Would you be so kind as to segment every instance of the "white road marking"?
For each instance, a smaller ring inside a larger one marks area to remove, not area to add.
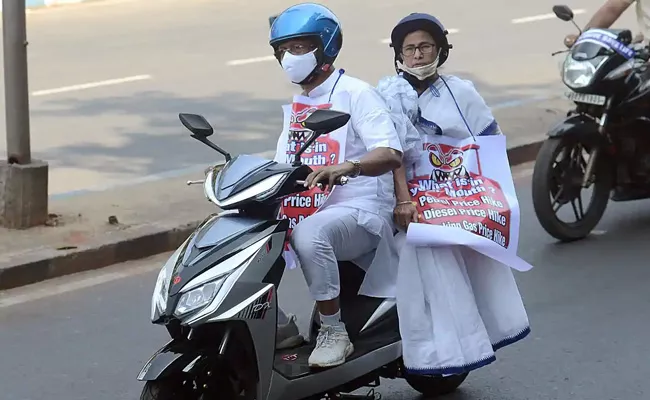
[[[229,66],[233,66],[249,64],[263,62],[274,61],[276,60],[275,56],[270,55],[272,56],[267,56],[259,57],[244,59],[228,61],[226,64]]]
[[[82,84],[63,87],[32,92],[32,96],[43,96],[63,93],[84,90],[105,86],[109,86],[132,82],[152,79],[152,76],[148,75],[138,75],[129,77],[107,80]]]
[[[134,3],[138,0],[106,0],[99,2],[79,0],[61,0],[57,2],[53,1],[49,1],[50,4],[33,8],[26,8],[27,13],[32,13],[35,15],[47,15],[48,13],[69,12],[72,10],[82,10],[89,8],[113,6],[126,3]]]
[[[461,31],[458,29],[448,29],[448,33],[451,34],[459,33]],[[380,43],[385,44],[389,44],[391,43],[391,39],[389,38],[385,39],[380,40]]]
[[[510,21],[514,24],[519,24],[539,21],[557,18],[554,13],[547,13],[549,14],[544,14],[526,17],[514,19]],[[583,9],[573,10],[574,15],[584,14],[587,11]]]

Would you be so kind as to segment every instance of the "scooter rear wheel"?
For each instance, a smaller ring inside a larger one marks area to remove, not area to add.
[[[405,378],[408,384],[415,390],[428,397],[445,395],[454,392],[464,381],[467,377],[469,373],[465,373],[463,374],[447,376],[448,377],[438,376],[410,375],[406,375]]]

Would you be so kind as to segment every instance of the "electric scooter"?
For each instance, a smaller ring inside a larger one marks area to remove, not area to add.
[[[350,398],[375,399],[374,389],[367,395],[357,396],[346,394],[361,388],[378,386],[380,378],[404,378],[413,388],[426,395],[438,395],[453,392],[465,379],[467,374],[447,376],[410,376],[403,368],[397,309],[394,299],[380,299],[358,295],[365,271],[350,262],[339,262],[342,318],[356,350],[343,365],[326,369],[313,369],[308,366],[308,358],[313,349],[319,326],[316,309],[312,313],[310,332],[303,346],[286,350],[275,350],[277,318],[277,290],[285,269],[283,252],[290,224],[288,220],[276,218],[282,199],[306,190],[303,184],[312,169],[302,162],[301,155],[319,137],[346,125],[351,115],[331,110],[316,110],[301,125],[312,134],[300,148],[291,164],[284,164],[251,155],[241,155],[234,157],[209,140],[214,130],[203,116],[192,114],[179,114],[180,120],[194,138],[225,156],[226,162],[222,168],[212,167],[206,170],[205,180],[187,182],[202,185],[207,199],[223,210],[207,217],[165,263],[156,280],[151,307],[151,321],[167,328],[172,339],[151,357],[138,375],[138,380],[146,382],[140,400],[228,400],[233,399],[282,400]],[[337,184],[344,185],[349,180],[344,176]]]

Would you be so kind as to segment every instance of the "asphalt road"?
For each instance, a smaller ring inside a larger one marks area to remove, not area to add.
[[[217,129],[216,140],[233,153],[267,151],[274,148],[281,120],[281,105],[288,100],[295,89],[286,79],[276,61],[269,60],[268,17],[291,5],[295,0],[110,0],[32,12],[28,16],[28,28],[33,157],[47,160],[51,165],[50,194],[119,183],[140,177],[217,161],[212,151],[188,138],[176,117],[179,112],[204,113]],[[562,37],[575,28],[549,15],[554,1],[546,0],[514,2],[506,0],[478,0],[435,2],[420,0],[324,0],[342,19],[346,42],[338,64],[351,74],[375,84],[382,77],[393,73],[392,51],[383,41],[400,18],[413,11],[426,11],[438,15],[450,31],[454,50],[444,70],[473,80],[491,106],[523,108],[530,102],[562,94],[557,63],[549,54],[561,48]],[[586,12],[575,17],[582,26],[597,5],[593,1],[575,0],[569,5]],[[506,132],[510,135],[543,133],[549,126],[536,124],[533,117],[526,132]],[[631,12],[618,25],[635,27]],[[4,141],[0,141],[0,152],[5,150]]]
[[[650,393],[647,332],[650,328],[650,298],[647,287],[650,277],[647,261],[650,217],[648,202],[611,205],[596,235],[584,241],[566,245],[558,245],[542,231],[532,213],[529,177],[517,179],[522,216],[520,255],[536,267],[530,272],[516,274],[532,325],[532,334],[522,342],[499,352],[497,363],[472,373],[460,391],[449,400],[639,400]],[[138,398],[141,386],[135,377],[148,357],[166,341],[164,330],[149,323],[150,297],[157,270],[167,256],[161,255],[147,260],[120,265],[103,270],[48,282],[0,294],[0,397],[4,400],[130,400]],[[280,302],[287,310],[298,314],[304,329],[310,306],[300,271],[287,272],[280,289]],[[385,400],[415,400],[419,397],[401,381],[385,381],[380,390]]]

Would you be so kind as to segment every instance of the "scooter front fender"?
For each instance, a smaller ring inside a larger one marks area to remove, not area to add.
[[[182,371],[200,357],[199,351],[191,351],[187,352],[187,346],[182,350],[176,340],[172,340],[159,350],[149,359],[140,372],[137,379],[140,381],[149,381],[158,380],[169,376],[175,373]]]

